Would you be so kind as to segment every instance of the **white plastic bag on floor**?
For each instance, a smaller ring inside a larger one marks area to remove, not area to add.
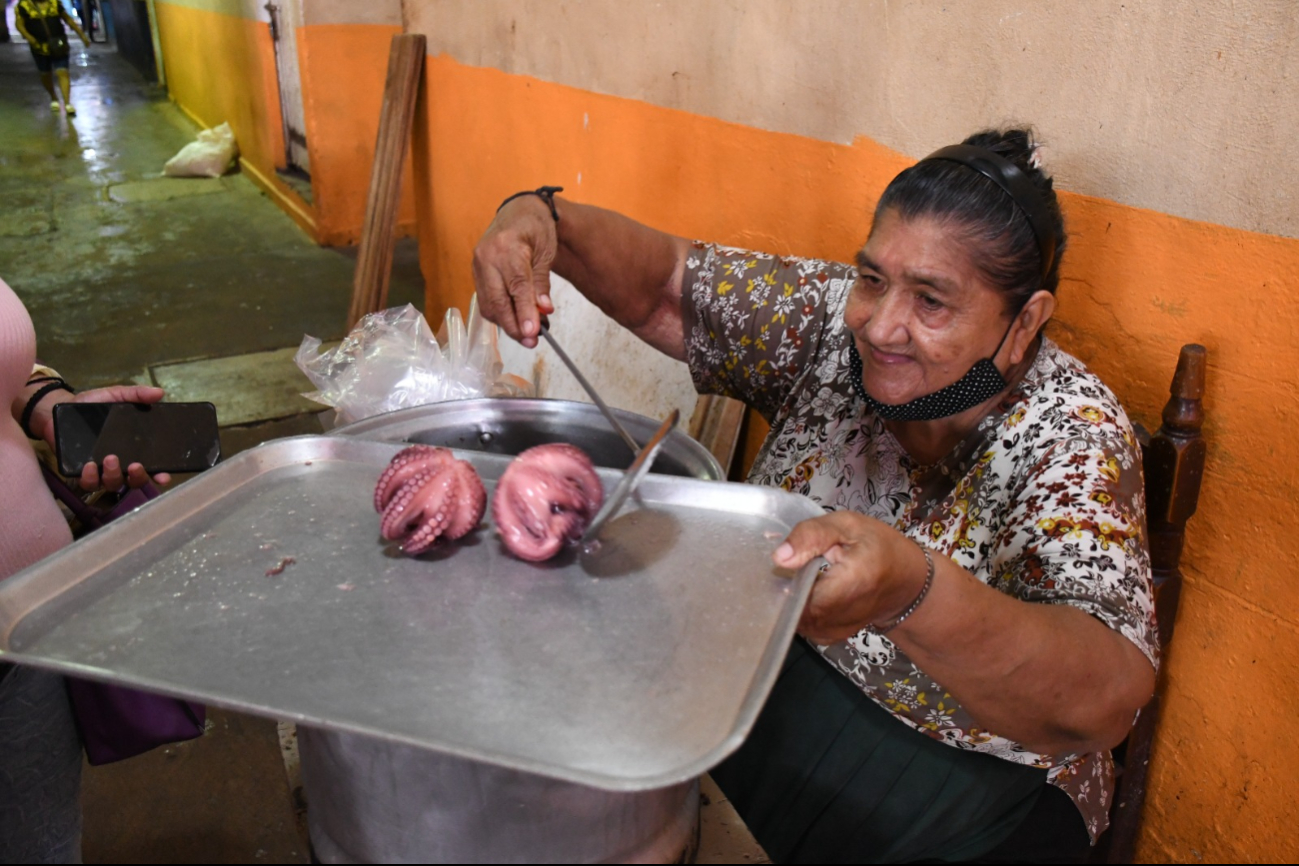
[[[195,142],[188,144],[165,163],[163,172],[167,177],[219,177],[228,171],[239,153],[233,132],[227,122],[213,129],[200,131]]]
[[[481,397],[509,397],[532,396],[531,386],[519,377],[503,373],[496,327],[480,317],[475,298],[471,303],[467,324],[458,309],[448,310],[440,334],[435,338],[424,316],[410,304],[364,316],[337,348],[320,353],[320,339],[306,335],[295,357],[295,362],[319,390],[302,396],[336,409],[340,425],[394,410],[443,401]]]

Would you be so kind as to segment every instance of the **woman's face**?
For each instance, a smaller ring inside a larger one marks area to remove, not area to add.
[[[937,221],[928,218],[902,219],[893,209],[883,212],[864,248],[856,255],[859,275],[844,311],[844,321],[853,333],[863,364],[863,383],[868,394],[886,404],[900,404],[931,393],[958,380],[981,358],[989,357],[996,350],[1011,321],[1002,293],[985,281],[957,239]]]

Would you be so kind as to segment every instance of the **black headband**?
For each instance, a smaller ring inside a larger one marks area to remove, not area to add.
[[[977,171],[995,183],[1010,196],[1014,203],[1027,220],[1035,236],[1042,263],[1043,279],[1048,276],[1055,262],[1056,243],[1052,217],[1043,196],[1033,183],[1014,163],[985,148],[963,144],[944,147],[930,154],[919,162],[938,160],[955,162]]]

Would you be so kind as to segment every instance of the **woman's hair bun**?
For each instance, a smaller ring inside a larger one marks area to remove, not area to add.
[[[1031,176],[1044,176],[1040,168],[1039,150],[1042,144],[1037,141],[1032,128],[1026,126],[1001,130],[991,129],[982,131],[966,138],[962,143],[983,148],[991,151],[1006,159]],[[1044,178],[1049,184],[1050,178]]]
[[[875,210],[876,225],[885,210],[893,209],[905,219],[925,217],[943,220],[963,235],[974,261],[988,281],[1006,294],[1010,308],[1016,311],[1038,290],[1057,291],[1060,260],[1068,241],[1052,178],[1042,169],[1039,152],[1042,147],[1030,126],[1018,125],[1001,129],[986,129],[970,136],[960,143],[989,150],[1018,167],[1039,192],[1048,214],[1048,226],[1055,239],[1053,261],[1044,264],[1036,235],[1027,219],[1005,190],[973,168],[945,160],[924,160],[900,173],[887,187]]]

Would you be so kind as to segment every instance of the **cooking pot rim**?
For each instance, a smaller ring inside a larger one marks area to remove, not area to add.
[[[480,420],[509,421],[540,417],[557,418],[570,414],[594,422],[594,426],[613,431],[594,404],[577,401],[549,398],[517,398],[485,397],[440,402],[405,408],[359,420],[333,429],[330,435],[343,435],[356,438],[390,440],[392,432],[404,439],[416,433],[465,423],[465,415],[481,414]],[[669,435],[664,446],[665,451],[679,458],[687,456],[708,474],[695,476],[708,480],[725,480],[726,476],[715,456],[680,427]],[[623,424],[647,440],[662,422],[626,409],[612,408]],[[447,423],[411,429],[418,421],[436,419],[448,415]]]

